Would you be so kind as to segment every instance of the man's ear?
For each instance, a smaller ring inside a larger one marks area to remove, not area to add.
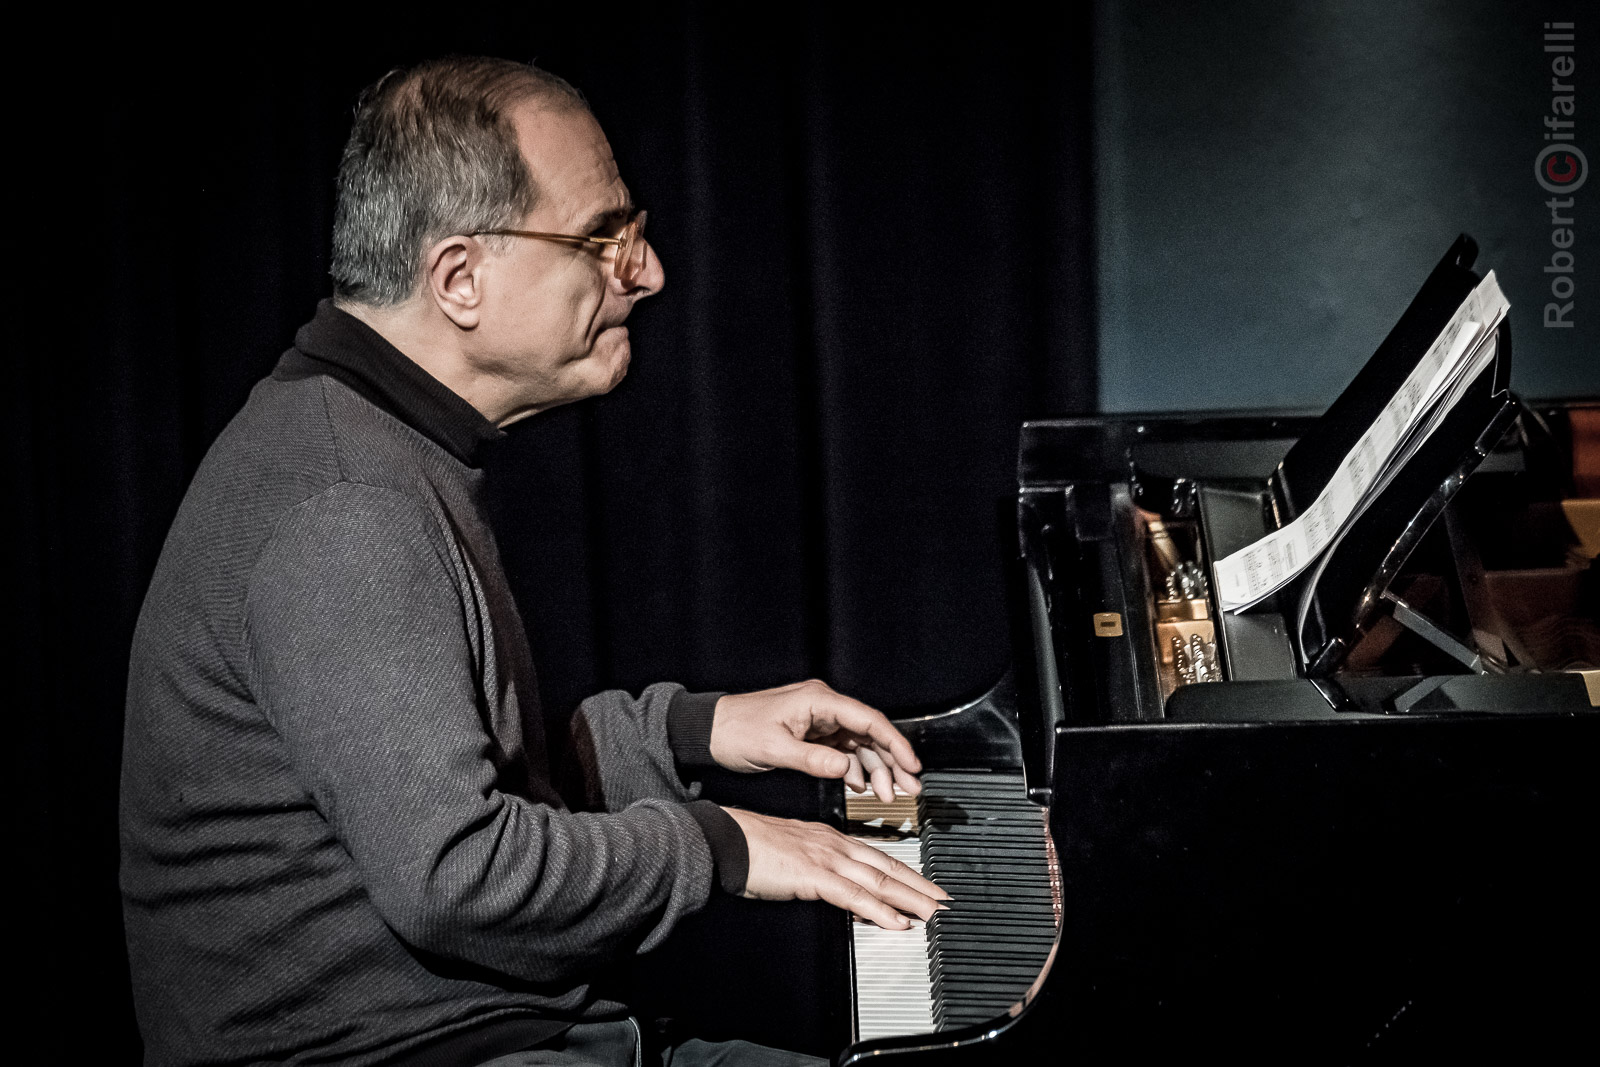
[[[460,329],[469,330],[476,328],[481,317],[486,249],[477,238],[461,235],[452,235],[438,242],[427,251],[425,262],[426,271],[425,278],[429,294],[441,311]]]

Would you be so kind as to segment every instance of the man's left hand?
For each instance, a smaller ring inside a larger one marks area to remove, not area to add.
[[[720,766],[743,773],[788,767],[821,778],[841,778],[858,793],[870,789],[886,803],[892,798],[895,786],[910,794],[920,793],[920,764],[909,742],[881,712],[833,690],[823,682],[813,680],[751,693],[721,696],[715,707],[710,744],[711,755]]]

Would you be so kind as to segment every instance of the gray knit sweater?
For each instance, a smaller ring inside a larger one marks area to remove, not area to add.
[[[337,377],[300,372],[264,380],[206,457],[175,520],[139,620],[130,671],[122,787],[122,890],[137,1011],[150,1064],[470,1062],[553,1034],[564,1020],[615,1009],[588,987],[596,966],[658,943],[680,917],[704,905],[714,880],[705,826],[725,817],[685,787],[668,741],[669,716],[709,733],[709,705],[669,685],[590,698],[574,720],[582,773],[563,797],[552,783],[526,639],[478,500],[482,475],[448,431],[428,436]],[[301,350],[353,348],[361,358],[398,356],[361,323],[326,305],[296,340]]]

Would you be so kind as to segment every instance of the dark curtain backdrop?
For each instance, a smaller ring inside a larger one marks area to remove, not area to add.
[[[18,511],[16,710],[26,725],[15,773],[24,838],[15,853],[25,899],[22,976],[40,1000],[22,1023],[44,1062],[130,1062],[137,1056],[117,906],[115,802],[127,649],[139,604],[173,513],[204,450],[325,294],[334,169],[357,91],[393,66],[456,50],[536,59],[588,93],[667,267],[667,290],[635,312],[633,371],[613,395],[539,417],[512,432],[490,468],[502,545],[531,632],[547,706],[564,710],[588,691],[673,678],[697,687],[746,688],[817,676],[890,710],[948,703],[986,689],[1007,662],[996,503],[1012,490],[1016,429],[1025,416],[1087,410],[1095,394],[1088,226],[1088,19],[1075,10],[941,22],[920,6],[867,21],[857,12],[774,14],[710,5],[582,14],[528,3],[503,9],[341,18],[299,25],[256,9],[168,26],[131,21],[60,28],[75,47],[14,86],[13,164],[34,195],[13,202],[30,249],[13,313],[20,394],[9,424]]]

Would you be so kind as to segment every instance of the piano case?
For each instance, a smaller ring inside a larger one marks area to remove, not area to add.
[[[951,711],[901,722],[930,768],[1023,769],[1029,798],[1046,808],[1060,882],[1060,922],[1052,960],[1018,1009],[982,1025],[850,1044],[847,922],[824,906],[721,904],[644,962],[644,1000],[708,1036],[740,1036],[827,1054],[840,1065],[1131,1062],[1210,1054],[1234,1063],[1383,1063],[1500,1058],[1545,1061],[1588,1037],[1599,941],[1586,863],[1600,792],[1593,768],[1600,725],[1583,679],[1574,674],[1492,673],[1447,618],[1436,624],[1404,599],[1407,564],[1433,553],[1463,485],[1518,415],[1508,388],[1510,333],[1502,324],[1497,358],[1414,458],[1331,551],[1326,565],[1242,615],[1192,608],[1214,625],[1223,683],[1171,686],[1164,678],[1156,627],[1164,625],[1149,566],[1151,516],[1192,531],[1192,550],[1208,564],[1291,520],[1314,499],[1334,468],[1474,285],[1474,244],[1464,236],[1450,250],[1372,360],[1325,415],[1174,415],[1063,419],[1025,424],[1021,438],[1013,594],[1016,667],[987,696]],[[1427,669],[1382,673],[1360,658],[1364,638],[1401,618]],[[786,783],[788,814],[840,819],[837,784]],[[682,952],[697,933],[712,951]]]
[[[1195,552],[1209,565],[1293,519],[1312,499],[1475,284],[1473,242],[1463,236],[1439,264],[1376,355],[1321,418],[1165,416],[1062,420],[1025,426],[1019,465],[1019,680],[1030,794],[1047,805],[1062,878],[1063,920],[1054,963],[1027,1009],[979,1042],[1049,1061],[1133,1061],[1206,1054],[1246,1063],[1546,1062],[1587,1041],[1596,987],[1589,966],[1600,946],[1585,853],[1600,811],[1593,690],[1576,674],[1508,670],[1489,661],[1456,626],[1431,620],[1397,593],[1397,582],[1461,489],[1519,415],[1509,383],[1510,319],[1500,327],[1498,357],[1398,477],[1357,520],[1320,566],[1246,613],[1194,612],[1214,623],[1224,683],[1171,685],[1162,676],[1159,589],[1150,572],[1151,539],[1169,523],[1192,525]],[[1349,666],[1364,636],[1396,615],[1439,672],[1387,674]],[[927,1062],[1007,1062],[949,1051]]]

